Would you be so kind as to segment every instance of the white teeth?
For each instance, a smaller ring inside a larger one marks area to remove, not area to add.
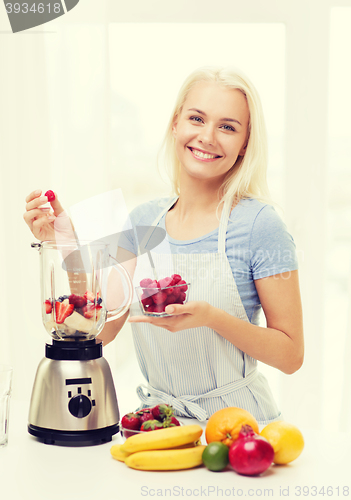
[[[206,159],[212,159],[216,157],[218,155],[212,155],[204,153],[203,153],[200,151],[193,149],[192,150],[193,154],[198,157]]]

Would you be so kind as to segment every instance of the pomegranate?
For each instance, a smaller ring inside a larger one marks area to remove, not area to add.
[[[237,438],[230,447],[229,452],[229,461],[234,471],[240,474],[249,476],[261,474],[272,464],[274,456],[274,451],[272,445],[265,438],[255,433],[250,425],[243,425]]]

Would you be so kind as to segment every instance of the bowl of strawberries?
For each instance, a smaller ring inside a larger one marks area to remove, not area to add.
[[[174,274],[169,277],[162,278],[157,281],[150,278],[145,278],[140,281],[140,286],[136,288],[136,292],[139,302],[141,310],[144,315],[160,317],[170,316],[165,311],[166,305],[177,304],[183,304],[187,302],[190,285],[178,274]]]
[[[165,404],[160,404],[151,408],[147,408],[134,412],[128,413],[122,417],[121,422],[120,431],[123,438],[126,439],[131,436],[138,434],[142,434],[145,432],[155,431],[160,429],[182,425],[174,415],[172,406]]]

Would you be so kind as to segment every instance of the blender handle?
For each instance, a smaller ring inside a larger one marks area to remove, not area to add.
[[[128,286],[128,290],[129,294],[127,302],[123,308],[119,312],[119,308],[108,311],[106,311],[106,322],[117,319],[124,315],[126,313],[129,308],[132,302],[133,296],[133,289],[132,282],[130,276],[128,272],[113,256],[109,254],[110,258],[115,261],[125,278]]]

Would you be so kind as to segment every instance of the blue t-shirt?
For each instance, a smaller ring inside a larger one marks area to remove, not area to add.
[[[251,323],[258,324],[261,307],[254,280],[298,269],[298,264],[295,244],[284,223],[271,205],[260,202],[255,199],[243,199],[232,209],[228,223],[226,237],[226,253],[244,308]],[[191,240],[175,240],[166,233],[166,237],[172,253],[205,253],[218,252],[218,228],[211,232]],[[168,199],[162,198],[141,204],[130,213],[130,218],[133,228],[137,226],[151,226],[157,217],[165,207]],[[125,232],[119,243],[120,246],[137,255],[137,246],[130,232]],[[159,226],[165,230],[165,213],[159,222]]]

